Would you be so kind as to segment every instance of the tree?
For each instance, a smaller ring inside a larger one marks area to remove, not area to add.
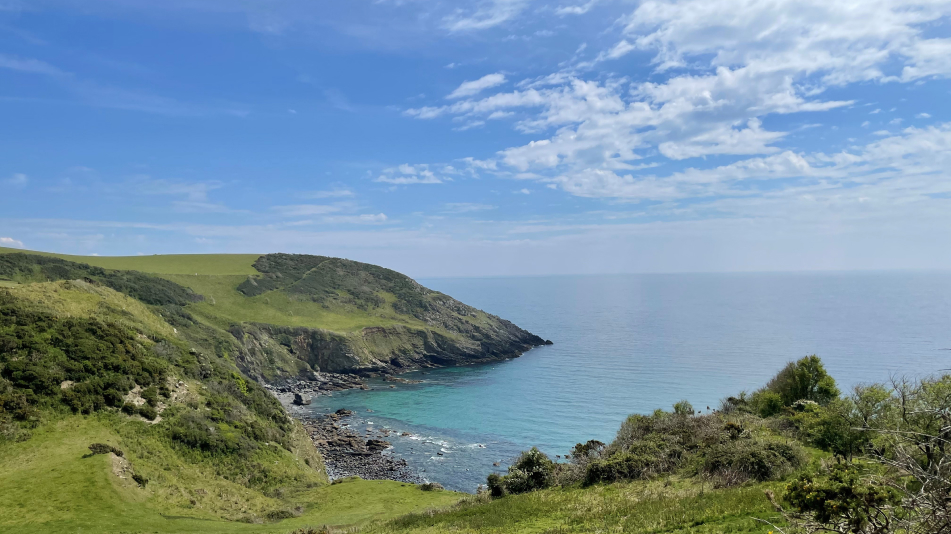
[[[811,355],[790,363],[768,382],[765,389],[780,396],[783,406],[790,406],[798,400],[810,400],[822,405],[826,404],[838,397],[840,393],[833,378],[826,371],[819,357],[815,355]]]

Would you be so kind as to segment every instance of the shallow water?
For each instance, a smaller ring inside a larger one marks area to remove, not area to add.
[[[413,437],[390,436],[394,453],[403,456],[427,478],[456,490],[473,491],[493,469],[500,472],[518,452],[535,445],[551,455],[566,453],[575,443],[590,439],[611,440],[624,417],[631,413],[647,413],[686,398],[698,409],[715,408],[721,398],[761,386],[788,360],[817,353],[844,389],[861,382],[884,381],[893,373],[920,374],[951,368],[951,273],[703,274],[579,276],[422,280],[425,285],[509,320],[555,343],[498,364],[412,373],[401,376],[425,381],[421,384],[372,383],[373,391],[353,390],[315,399],[310,409],[321,413],[346,407],[357,412],[353,423],[358,429],[387,427]]]

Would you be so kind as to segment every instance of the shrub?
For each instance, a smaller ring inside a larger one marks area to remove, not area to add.
[[[822,404],[826,404],[839,396],[839,391],[834,380],[826,371],[819,357],[815,355],[811,355],[794,362],[790,362],[772,379],[767,384],[765,389],[779,395],[783,406],[790,406],[798,400],[810,400]]]
[[[93,443],[88,447],[93,455],[114,453],[117,456],[122,457],[124,452],[110,445],[101,443]]]
[[[854,533],[877,532],[890,532],[892,510],[901,503],[900,493],[896,489],[876,484],[861,474],[854,464],[843,463],[832,466],[824,476],[803,475],[788,485],[785,499],[802,519],[808,517],[807,528],[812,531],[849,532]]]
[[[692,405],[686,400],[681,400],[673,405],[674,413],[678,415],[685,416],[691,416],[695,414],[694,409]]]
[[[149,481],[149,479],[138,474],[133,474],[132,477],[133,480],[142,487],[145,488],[145,487]]]
[[[768,390],[759,390],[752,395],[750,399],[750,404],[754,409],[758,415],[765,418],[774,416],[782,412],[784,406],[782,396],[776,392]]]
[[[509,467],[507,475],[503,477],[493,473],[487,479],[487,483],[492,496],[501,496],[509,493],[513,494],[524,493],[550,487],[554,484],[556,464],[535,447],[528,451],[522,452],[518,459]]]
[[[138,414],[148,420],[154,420],[158,417],[158,412],[151,406],[144,404],[137,408]]]
[[[150,407],[156,407],[158,402],[158,390],[155,386],[151,386],[141,391],[140,395],[146,402]]]
[[[440,484],[435,482],[427,482],[419,486],[420,490],[425,491],[437,491],[446,489]]]
[[[742,440],[718,444],[705,452],[703,470],[712,475],[731,472],[740,473],[749,478],[759,481],[767,481],[781,479],[803,464],[803,454],[798,448],[784,443],[753,440]]]

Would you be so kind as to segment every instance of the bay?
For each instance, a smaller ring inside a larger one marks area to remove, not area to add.
[[[555,344],[536,348],[517,358],[495,364],[409,373],[402,377],[424,381],[419,384],[393,384],[374,380],[370,391],[353,390],[315,399],[310,409],[321,413],[347,407],[357,413],[350,424],[361,429],[391,428],[392,453],[402,456],[426,478],[456,490],[473,491],[489,472],[501,472],[519,452],[535,445],[552,456],[567,453],[575,443],[592,439],[610,442],[623,419],[631,413],[648,413],[686,398],[697,410],[715,409],[723,397],[762,386],[786,361],[817,353],[844,391],[859,383],[886,381],[894,374],[916,376],[951,368],[951,272],[849,272],[817,273],[668,274],[437,279],[420,280],[424,285],[512,321]]]

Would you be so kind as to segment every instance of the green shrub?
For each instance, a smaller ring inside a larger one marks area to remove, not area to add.
[[[782,412],[784,405],[782,397],[779,393],[765,389],[755,392],[750,398],[750,404],[759,416],[763,417],[771,417]]]
[[[495,496],[524,493],[550,487],[554,484],[556,464],[537,448],[534,447],[528,451],[522,452],[518,459],[509,467],[507,476],[502,477],[494,473],[488,477],[487,482],[491,494]]]
[[[767,384],[765,389],[779,395],[783,406],[790,406],[797,401],[802,400],[814,401],[821,405],[826,404],[839,396],[839,391],[834,380],[826,371],[819,357],[815,355],[811,355],[794,362],[790,362],[772,379]]]
[[[152,420],[157,419],[158,413],[154,407],[144,404],[139,406],[137,411],[139,415],[143,417],[148,420]]]
[[[695,414],[694,409],[692,405],[686,400],[681,400],[673,405],[674,413],[678,415],[685,416],[691,416]]]
[[[741,440],[718,444],[705,451],[703,468],[706,473],[714,475],[732,472],[741,474],[745,477],[759,481],[779,480],[804,464],[804,454],[796,447],[788,444],[770,441],[748,440]]]
[[[155,386],[151,386],[141,391],[140,395],[146,402],[150,407],[156,407],[158,402],[158,390]]]
[[[88,447],[93,455],[102,454],[107,454],[112,453],[120,457],[124,456],[122,451],[110,445],[101,443],[93,443]]]
[[[896,489],[875,483],[874,479],[864,476],[853,463],[834,464],[824,475],[804,474],[788,485],[784,499],[801,515],[808,516],[816,531],[863,533],[868,532],[892,532],[891,523],[893,519],[891,509],[901,504],[901,495]]]

